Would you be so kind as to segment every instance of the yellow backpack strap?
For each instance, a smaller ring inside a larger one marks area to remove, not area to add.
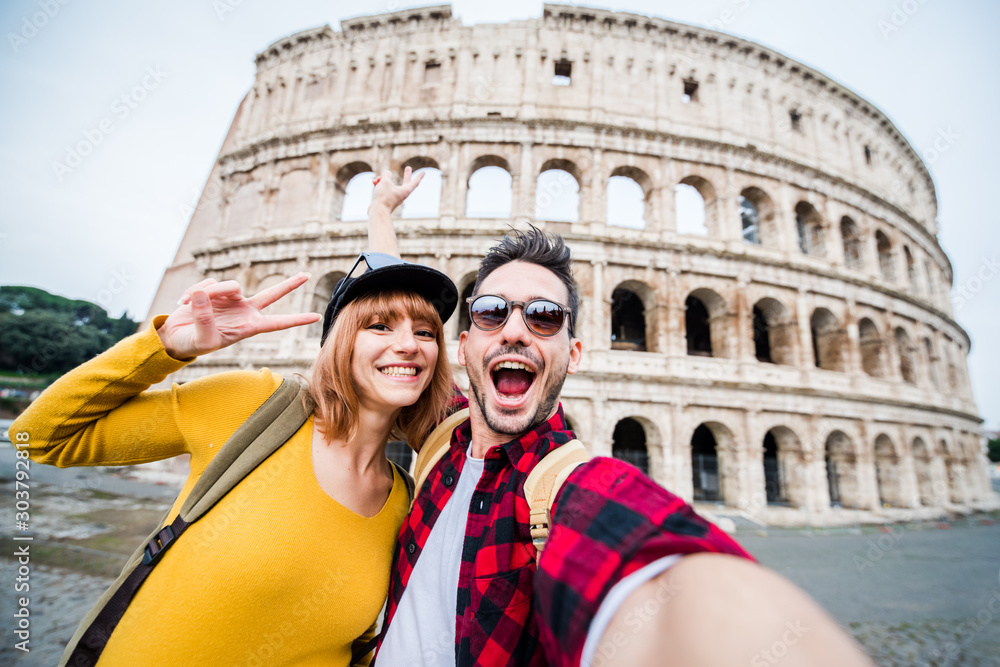
[[[575,439],[549,452],[532,470],[525,481],[524,493],[530,512],[531,537],[538,552],[543,549],[549,533],[551,509],[561,487],[573,470],[590,460],[591,456],[580,441]]]
[[[411,499],[411,507],[424,482],[436,464],[443,456],[450,444],[451,436],[456,427],[469,418],[469,409],[465,408],[454,413],[439,424],[424,441],[417,455],[413,475],[415,482],[414,493]]]

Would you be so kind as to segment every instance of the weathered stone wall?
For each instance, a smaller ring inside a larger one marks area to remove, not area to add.
[[[208,277],[239,280],[250,293],[303,269],[314,278],[280,307],[292,311],[322,310],[335,283],[366,244],[366,222],[341,219],[349,184],[355,175],[408,166],[440,170],[441,198],[436,216],[396,221],[404,257],[437,266],[467,290],[483,253],[509,224],[527,221],[564,235],[572,249],[583,302],[578,332],[585,349],[583,370],[565,384],[564,403],[573,426],[596,454],[612,454],[616,428],[625,420],[644,434],[651,476],[685,496],[712,499],[764,519],[776,505],[798,507],[820,522],[833,504],[859,508],[972,506],[992,499],[965,359],[971,342],[951,317],[951,267],[936,238],[936,200],[929,174],[915,152],[883,114],[840,84],[771,50],[720,33],[630,14],[546,4],[543,18],[500,25],[462,26],[444,6],[355,19],[284,38],[257,56],[257,79],[238,112],[173,267],[168,271],[151,313],[170,311],[181,286]],[[179,372],[183,380],[216,370],[267,365],[282,373],[305,371],[318,348],[316,326],[252,339]],[[510,215],[501,219],[466,216],[471,177],[484,167],[500,167],[510,175]],[[610,178],[626,177],[641,190],[642,224],[633,229],[608,222]],[[716,482],[694,482],[691,444],[700,425],[709,429],[719,470]],[[692,233],[678,221],[678,185],[693,186],[705,208],[705,233]],[[580,204],[570,222],[550,219],[549,202],[577,190]],[[447,324],[450,339],[458,336],[458,317]],[[559,180],[539,180],[551,168]]]

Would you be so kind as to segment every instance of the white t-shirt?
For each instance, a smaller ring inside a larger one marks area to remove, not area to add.
[[[454,492],[435,523],[404,591],[378,654],[378,664],[393,667],[455,667],[455,653],[458,581],[462,560],[462,553],[471,500],[485,467],[485,459],[472,458],[470,444],[464,467],[458,478]],[[611,619],[629,594],[676,562],[680,556],[669,556],[652,563],[617,583],[606,597],[591,624],[585,644],[581,667],[589,667],[599,640]]]

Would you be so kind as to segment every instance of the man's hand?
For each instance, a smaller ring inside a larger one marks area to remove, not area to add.
[[[308,281],[309,274],[300,273],[249,298],[243,296],[239,284],[234,281],[217,282],[212,279],[205,280],[187,289],[180,300],[181,306],[170,315],[157,332],[168,354],[175,359],[188,359],[223,348],[254,335],[313,323],[321,320],[317,313],[277,315],[264,315],[260,311]]]
[[[368,210],[369,220],[369,250],[400,257],[391,218],[392,212],[409,196],[422,180],[424,172],[413,176],[411,167],[405,167],[401,186],[396,184],[391,170],[385,170],[376,180],[372,202]]]

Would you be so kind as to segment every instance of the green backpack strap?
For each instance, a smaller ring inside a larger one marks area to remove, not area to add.
[[[414,467],[415,493],[419,491],[437,462],[441,459],[448,449],[454,429],[469,418],[469,409],[465,408],[450,415],[438,425],[424,441],[418,453]],[[413,500],[416,494],[411,494],[411,510]]]
[[[551,512],[555,497],[572,471],[592,458],[585,448],[581,441],[575,439],[552,450],[538,462],[529,474],[524,485],[524,495],[529,507],[531,537],[538,553],[542,552],[549,533]]]
[[[292,436],[308,418],[302,398],[307,389],[295,381],[284,380],[272,394],[231,436],[206,468],[181,507],[178,517],[169,525],[161,524],[128,560],[122,572],[82,621],[64,651],[59,665],[95,665],[112,633],[123,616],[136,592],[162,555],[188,526],[199,518]]]

